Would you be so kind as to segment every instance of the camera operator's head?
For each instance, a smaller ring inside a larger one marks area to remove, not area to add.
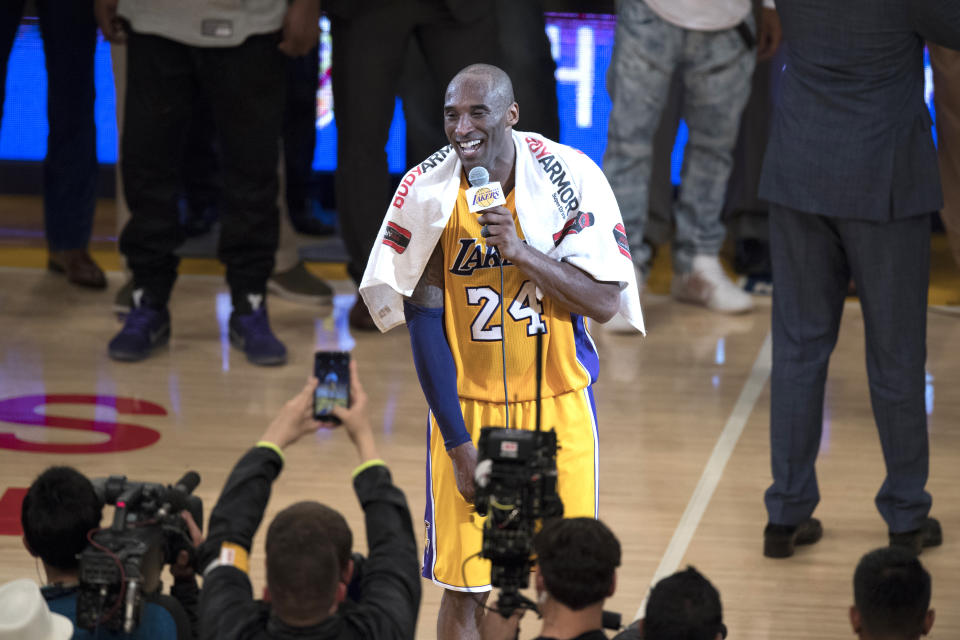
[[[928,634],[934,623],[934,611],[929,608],[931,596],[931,577],[914,554],[906,550],[892,546],[875,550],[863,556],[855,570],[854,579],[854,604],[850,610],[850,617],[854,632],[863,640],[914,640]]]
[[[616,568],[620,565],[621,555],[620,544],[612,532],[600,521],[590,518],[572,518],[549,521],[534,538],[533,544],[538,560],[536,584],[546,623],[550,604],[557,604],[572,612],[590,611],[602,616],[602,606],[605,599],[614,593],[616,578]]]
[[[350,556],[352,545],[352,534],[341,514],[326,506],[310,500],[291,505],[276,515],[268,529],[266,541],[267,584],[274,613],[284,622],[293,626],[306,626],[323,621],[344,599],[352,568]]]
[[[726,637],[727,631],[722,619],[722,608],[718,590],[692,566],[659,581],[652,590],[647,603],[645,616],[642,624],[644,640],[720,640]]]
[[[24,533],[24,543],[28,551],[44,563],[48,582],[71,581],[76,577],[78,566],[78,555],[88,544],[86,536],[89,531],[100,525],[102,506],[90,481],[82,474],[70,467],[57,466],[47,469],[32,483],[22,503],[21,522]]]

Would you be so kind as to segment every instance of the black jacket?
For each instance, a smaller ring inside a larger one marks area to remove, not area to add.
[[[354,638],[413,639],[421,596],[418,560],[410,513],[404,495],[392,482],[390,472],[385,466],[377,465],[366,469],[354,478],[354,488],[364,511],[369,551],[364,565],[358,602],[344,603],[335,615],[312,627],[291,628],[271,614],[269,604],[254,600],[250,580],[246,573],[232,566],[216,566],[206,574],[200,600],[200,638],[213,640],[350,639]],[[211,515],[208,538],[200,552],[200,566],[205,567],[219,555],[221,542],[232,542],[249,550],[269,498],[271,484],[282,468],[282,459],[269,448],[258,447],[249,451],[236,465]]]

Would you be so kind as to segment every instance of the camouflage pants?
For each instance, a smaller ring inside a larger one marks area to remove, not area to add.
[[[646,274],[652,255],[652,247],[644,243],[644,230],[647,220],[653,139],[670,89],[671,76],[678,70],[684,83],[681,115],[688,127],[689,139],[685,149],[679,196],[673,208],[676,230],[672,251],[675,273],[689,273],[694,255],[717,255],[723,242],[725,230],[720,218],[742,111],[749,96],[755,55],[735,28],[717,31],[692,31],[664,21],[641,0],[619,0],[614,49],[607,80],[612,103],[603,168],[617,198],[623,216],[635,264]],[[751,13],[745,19],[751,30],[756,30]]]

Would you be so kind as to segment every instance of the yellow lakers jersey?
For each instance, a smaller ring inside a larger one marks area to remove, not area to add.
[[[503,286],[501,291],[500,256],[495,247],[486,245],[476,214],[469,212],[465,196],[466,180],[462,179],[455,208],[441,236],[445,273],[445,330],[456,365],[459,397],[492,402],[504,401],[501,341],[505,340],[507,390],[509,402],[532,401],[536,396],[536,334],[543,328],[544,366],[542,396],[549,397],[584,388],[596,380],[598,369],[597,353],[583,317],[564,309],[548,298],[537,300],[536,285],[508,260],[503,265]],[[506,208],[512,212],[521,240],[523,236],[516,219],[514,196],[512,191],[506,198]]]

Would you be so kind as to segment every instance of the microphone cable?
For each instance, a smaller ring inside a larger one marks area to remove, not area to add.
[[[502,379],[504,392],[505,426],[510,429],[510,417],[505,348],[506,336],[505,313],[505,300],[503,264],[504,257],[497,249],[500,281],[499,302],[500,306],[501,348]],[[489,172],[485,167],[477,166],[468,171],[468,182],[473,187],[485,186],[489,181]],[[485,225],[481,229],[481,236],[486,238]]]
[[[498,249],[498,258],[500,278],[500,305],[501,327],[501,351],[502,375],[504,394],[505,420],[505,426],[510,429],[510,412],[509,407],[505,349],[506,335],[505,315],[504,310],[505,305],[504,288],[503,258]]]

